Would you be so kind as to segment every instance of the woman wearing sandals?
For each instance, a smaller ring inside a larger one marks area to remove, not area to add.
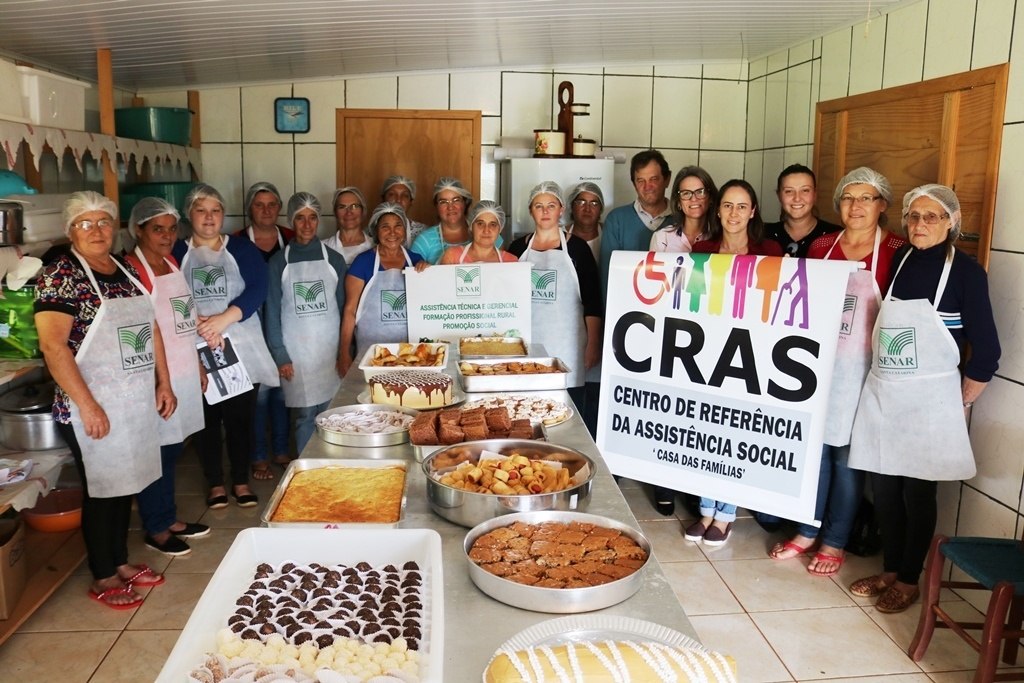
[[[109,254],[117,228],[117,204],[93,191],[72,193],[63,208],[64,233],[71,239],[71,251],[51,262],[40,276],[36,292],[35,321],[46,366],[56,382],[53,417],[72,454],[83,485],[82,533],[93,580],[88,593],[93,600],[114,609],[133,609],[144,600],[135,589],[163,584],[165,578],[143,565],[129,564],[127,541],[133,496],[161,476],[159,422],[175,413],[176,404],[154,308],[134,269]]]
[[[834,207],[841,216],[843,228],[842,232],[821,236],[810,245],[807,257],[822,259],[860,261],[866,267],[851,274],[847,282],[846,300],[854,306],[844,313],[833,371],[820,465],[815,518],[822,521],[820,529],[810,524],[799,524],[794,538],[776,544],[768,554],[774,560],[785,560],[817,550],[807,569],[812,575],[825,577],[837,574],[845,558],[845,549],[863,493],[864,473],[849,467],[850,437],[858,402],[871,359],[871,336],[883,292],[889,282],[894,254],[906,242],[884,230],[887,220],[886,211],[892,200],[892,187],[884,175],[862,166],[850,172],[839,181],[834,196]]]
[[[972,258],[952,246],[962,230],[960,204],[954,192],[946,186],[931,184],[918,187],[904,195],[902,220],[912,246],[894,259],[894,276],[876,320],[871,367],[859,403],[851,437],[850,467],[870,472],[883,548],[883,573],[856,580],[849,589],[855,596],[877,597],[876,610],[889,614],[904,611],[919,598],[918,582],[937,521],[937,482],[969,479],[977,473],[966,424],[970,409],[997,370],[1000,351],[984,270]],[[958,368],[963,345],[970,342],[971,354],[964,364],[963,378]]]

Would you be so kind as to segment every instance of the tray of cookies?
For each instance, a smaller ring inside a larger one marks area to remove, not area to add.
[[[544,511],[513,514],[490,519],[474,527],[465,537],[464,550],[472,582],[492,598],[512,606],[539,612],[560,613],[586,612],[605,608],[628,599],[641,587],[644,570],[652,554],[650,543],[642,533],[630,526],[604,516],[568,511]]]
[[[354,528],[380,528],[397,526],[404,517],[408,461],[397,459],[365,460],[359,459],[307,458],[295,460],[290,463],[263,512],[262,521],[267,527]]]
[[[513,360],[497,359],[461,360],[458,365],[459,373],[463,388],[467,392],[535,391],[565,389],[567,381],[569,369],[560,359],[552,357],[525,357]]]

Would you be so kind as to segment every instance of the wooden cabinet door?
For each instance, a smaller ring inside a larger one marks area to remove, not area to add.
[[[416,196],[409,212],[411,218],[429,225],[436,224],[437,218],[432,201],[432,188],[437,179],[443,176],[459,178],[475,199],[479,199],[480,167],[481,111],[435,110],[337,109],[336,114],[337,187],[358,186],[368,199],[367,215],[379,201],[382,183],[389,175],[400,174],[411,178],[417,185]]]
[[[817,104],[814,168],[819,185],[818,208],[822,216],[839,222],[832,205],[833,192],[840,177],[857,166],[869,166],[886,175],[894,188],[894,201],[887,211],[889,229],[901,235],[902,198],[908,190],[926,183],[939,183],[954,188],[961,204],[962,234],[957,246],[976,257],[983,266],[987,266],[994,214],[1008,69],[1006,64]]]

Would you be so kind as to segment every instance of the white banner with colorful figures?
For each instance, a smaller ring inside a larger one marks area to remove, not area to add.
[[[610,266],[597,442],[612,473],[799,521],[813,522],[826,407],[837,341],[843,320],[847,279],[857,263],[746,255],[614,252]]]
[[[431,266],[419,273],[410,268],[405,268],[409,340],[425,338],[452,341],[468,336],[504,334],[511,331],[528,341],[531,337],[531,308],[532,284],[531,263],[477,263],[469,264]]]

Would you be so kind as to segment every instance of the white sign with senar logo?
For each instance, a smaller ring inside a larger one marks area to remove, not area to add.
[[[405,268],[409,340],[424,338],[451,341],[468,336],[504,334],[513,329],[518,335],[529,342],[531,335],[531,298],[533,291],[531,276],[531,264],[523,262],[483,263],[432,266],[419,273],[410,268]]]
[[[748,255],[615,252],[610,266],[597,442],[613,473],[799,521],[813,522],[824,427],[836,347],[842,327],[848,277],[857,263]]]

